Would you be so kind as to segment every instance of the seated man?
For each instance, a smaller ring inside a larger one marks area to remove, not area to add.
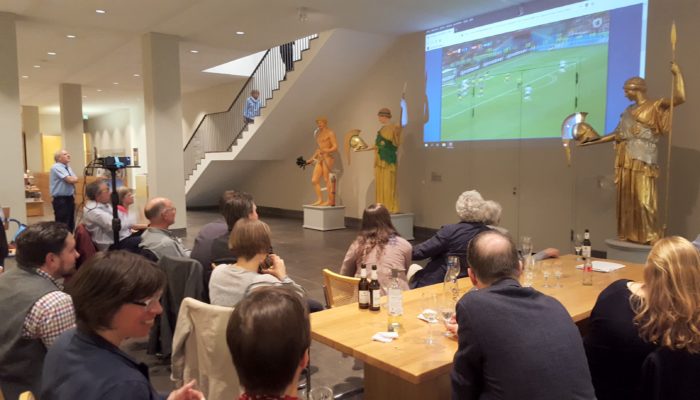
[[[556,300],[529,287],[521,287],[517,280],[522,268],[515,245],[509,237],[497,231],[488,231],[478,235],[470,242],[467,253],[470,279],[478,290],[469,292],[460,299],[457,306],[458,340],[451,377],[453,399],[595,399],[594,392],[580,334],[566,309]]]
[[[230,233],[233,229],[233,227],[238,220],[245,218],[256,220],[258,219],[257,208],[251,195],[245,192],[236,192],[228,197],[222,211],[228,228],[227,232],[221,235],[212,242],[211,249],[211,261],[217,264],[227,263],[233,265],[236,261],[237,257],[229,248]]]
[[[228,323],[226,337],[228,346],[244,393],[240,396],[238,400],[259,399],[278,399],[293,400],[298,399],[297,388],[300,375],[309,362],[310,332],[310,322],[306,308],[300,297],[290,290],[279,287],[263,287],[252,292],[235,307]]]
[[[159,259],[166,255],[173,257],[190,257],[190,251],[184,248],[179,239],[173,235],[168,228],[175,222],[176,214],[176,209],[172,201],[166,198],[159,197],[150,200],[145,207],[144,213],[149,222],[149,226],[141,236],[141,240],[139,247],[150,251]]]
[[[71,297],[62,291],[61,279],[73,273],[78,254],[75,248],[75,240],[64,224],[53,222],[42,222],[28,227],[16,240],[17,250],[16,256],[17,266],[0,275],[0,358],[0,388],[5,399],[17,399],[22,392],[27,391],[38,393],[45,354],[61,333],[75,326],[75,315]]]
[[[108,186],[103,180],[98,180],[87,185],[85,190],[88,200],[85,205],[83,211],[83,223],[87,229],[98,251],[106,251],[114,243],[114,239],[112,227],[113,213],[110,203],[110,191]]]

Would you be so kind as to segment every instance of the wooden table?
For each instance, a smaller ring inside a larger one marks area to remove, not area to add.
[[[404,314],[401,321],[403,326],[399,332],[400,338],[390,343],[382,343],[370,340],[373,334],[387,329],[387,312],[383,309],[378,312],[359,309],[356,303],[311,314],[312,338],[337,350],[365,362],[364,385],[366,399],[439,399],[450,398],[451,394],[449,374],[452,368],[453,357],[457,347],[457,340],[443,336],[444,329],[441,323],[434,326],[435,345],[424,344],[428,331],[428,325],[416,317],[425,308],[423,299],[427,293],[442,293],[442,283],[404,292]],[[593,286],[582,286],[581,281],[581,271],[574,267],[582,262],[575,261],[575,256],[568,255],[561,257],[563,275],[561,279],[562,288],[543,288],[542,273],[536,273],[533,286],[542,292],[557,298],[569,312],[573,320],[578,323],[588,318],[599,293],[613,281],[624,278],[641,281],[643,265],[622,262],[626,267],[610,273],[594,273]],[[469,278],[459,280],[460,292],[465,293],[472,286]]]

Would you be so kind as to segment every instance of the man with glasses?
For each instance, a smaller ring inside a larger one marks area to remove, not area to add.
[[[150,251],[159,259],[166,255],[173,257],[190,257],[190,250],[185,249],[179,239],[173,235],[169,228],[175,222],[176,214],[176,208],[171,200],[163,197],[159,197],[150,200],[146,205],[144,211],[146,218],[150,221],[149,226],[143,234],[139,247]]]
[[[53,199],[52,204],[54,211],[56,222],[61,222],[67,225],[68,229],[73,232],[75,227],[74,223],[75,205],[74,201],[75,185],[78,181],[78,178],[69,165],[71,158],[70,154],[64,149],[56,152],[54,155],[55,164],[50,168],[50,193]]]
[[[76,260],[79,254],[75,249],[75,240],[64,224],[53,222],[43,222],[29,226],[17,239],[17,267],[8,269],[0,278],[0,371],[0,387],[5,399],[17,399],[20,393],[27,391],[38,393],[45,354],[60,334],[76,325],[72,298],[63,291],[62,279],[73,273]]]

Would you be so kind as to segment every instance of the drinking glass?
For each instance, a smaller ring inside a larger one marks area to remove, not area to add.
[[[529,256],[532,252],[533,246],[531,237],[527,236],[522,236],[521,239],[521,244],[522,254],[524,257]]]
[[[453,299],[452,294],[448,292],[445,292],[441,300],[439,310],[441,318],[446,327],[447,325],[455,314],[456,308],[456,303]],[[445,330],[444,336],[451,337],[453,336],[452,332]]]
[[[334,398],[332,389],[328,387],[324,386],[318,386],[320,387],[315,387],[311,389],[308,395],[308,400],[333,400]]]
[[[534,257],[530,256],[526,256],[524,263],[525,264],[524,269],[524,277],[523,286],[528,287],[532,287],[534,279],[535,272],[535,268]]]
[[[543,261],[542,264],[542,271],[544,284],[543,285],[544,288],[550,288],[554,287],[549,284],[549,279],[551,275],[551,262],[547,261]]]
[[[457,301],[459,297],[459,291],[457,279],[460,271],[460,262],[458,256],[447,256],[447,269],[444,280],[443,292],[450,292],[452,297],[454,301]]]
[[[575,253],[577,257],[577,261],[581,261],[582,250],[583,236],[580,232],[575,234],[574,245]]]
[[[556,260],[552,262],[552,269],[554,276],[556,280],[556,284],[555,287],[560,288],[564,287],[563,286],[560,281],[560,280],[562,276],[562,262],[558,260]]]
[[[433,325],[437,323],[438,321],[437,317],[438,313],[437,311],[438,307],[437,301],[437,297],[435,293],[423,293],[421,297],[423,308],[422,314],[428,324],[428,334],[425,343],[429,345],[435,344],[435,341],[433,337]]]

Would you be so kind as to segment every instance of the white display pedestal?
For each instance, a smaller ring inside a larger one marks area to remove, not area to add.
[[[398,213],[396,214],[392,214],[390,215],[392,223],[398,232],[404,239],[409,240],[413,240],[414,238],[413,232],[414,226],[414,213]]]
[[[325,231],[330,230],[345,229],[345,206],[321,206],[303,205],[304,217],[303,228]]]
[[[634,263],[645,264],[649,253],[652,247],[651,245],[645,245],[614,239],[606,239],[605,242],[607,246],[607,258],[632,262]]]

